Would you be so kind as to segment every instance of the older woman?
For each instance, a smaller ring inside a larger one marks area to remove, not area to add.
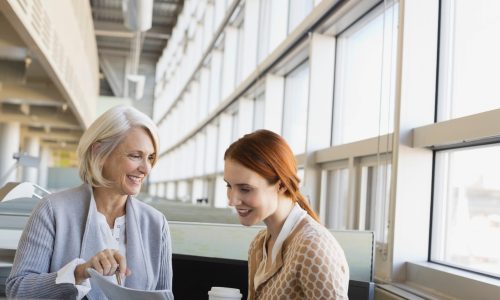
[[[150,118],[132,107],[117,106],[104,113],[83,134],[77,149],[80,165],[80,176],[84,184],[78,187],[52,194],[41,200],[33,212],[25,228],[19,244],[11,273],[6,282],[7,297],[26,298],[71,298],[106,299],[101,290],[90,283],[87,268],[92,268],[112,281],[121,280],[126,287],[147,290],[172,290],[171,243],[168,224],[163,214],[131,196],[139,193],[142,183],[157,160],[158,142],[156,127]]]

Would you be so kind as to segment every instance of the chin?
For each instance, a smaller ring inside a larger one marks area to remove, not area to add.
[[[252,226],[258,223],[258,221],[245,219],[241,218],[239,220],[241,225],[248,226],[246,227]]]
[[[121,186],[122,192],[123,192],[128,195],[134,195],[138,194],[141,190],[141,189],[143,182],[132,182],[126,178],[125,179],[125,180],[121,182]]]
[[[140,187],[136,188],[130,188],[124,189],[124,193],[128,195],[135,195],[139,194],[140,190]]]

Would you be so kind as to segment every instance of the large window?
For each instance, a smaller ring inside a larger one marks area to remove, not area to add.
[[[398,13],[397,3],[385,9],[381,5],[338,36],[335,76],[333,143],[335,145],[347,143],[393,132],[393,121],[394,107],[396,42],[397,36]]]
[[[354,213],[353,209],[350,205],[349,196],[349,170],[346,168],[340,168],[326,171],[326,178],[324,186],[326,187],[325,204],[325,224],[328,228],[340,230],[353,229],[352,222]]]
[[[289,73],[287,75],[285,79],[284,109],[283,122],[283,136],[288,142],[294,153],[297,154],[303,153],[306,149],[307,119],[308,98],[309,86],[309,63],[306,61]]]
[[[486,140],[484,145],[458,148],[444,145],[440,150],[435,152],[431,253],[430,257],[432,261],[472,271],[500,277],[500,242],[498,238],[500,234],[500,176],[496,165],[500,152],[500,144],[486,144],[492,141]],[[500,108],[500,97],[498,91],[497,73],[500,68],[500,39],[494,37],[498,36],[500,25],[500,2],[492,0],[468,1],[442,0],[441,10],[437,121],[457,122],[457,133],[462,129],[458,118]],[[468,129],[481,133],[481,125]],[[480,144],[483,137],[477,136],[475,145]]]
[[[325,218],[325,224],[330,228],[344,230],[368,230],[374,232],[377,246],[387,248],[387,236],[390,181],[391,173],[389,160],[391,156],[387,154],[376,155],[350,159],[333,162],[324,165],[323,185],[325,186],[322,197],[323,202],[321,215]]]
[[[500,107],[500,94],[498,90],[498,73],[500,69],[500,38],[498,38],[500,25],[500,1],[494,0],[462,1],[450,0],[442,0],[442,7],[440,51],[440,64],[438,121],[446,120],[486,111]]]
[[[378,247],[385,247],[387,242],[387,236],[390,182],[391,165],[385,161],[381,161],[380,156],[378,159],[370,157],[366,162],[362,162],[361,170],[360,187],[359,216],[359,229],[373,231],[375,235],[375,239]]]
[[[431,260],[500,277],[500,224],[500,175],[497,164],[493,163],[500,157],[500,144],[485,146],[438,151],[435,158],[436,169],[434,197],[434,210]]]

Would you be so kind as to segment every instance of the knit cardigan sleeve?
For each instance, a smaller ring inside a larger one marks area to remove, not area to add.
[[[173,275],[172,266],[172,256],[171,237],[169,227],[166,219],[164,218],[162,234],[161,246],[160,257],[160,262],[161,266],[159,267],[160,272],[157,285],[155,290],[172,290],[172,273]]]
[[[73,284],[67,283],[57,284],[55,283],[57,272],[50,272],[50,267],[55,238],[55,221],[53,211],[49,200],[43,199],[34,210],[26,225],[20,240],[11,272],[6,282],[6,295],[10,298],[54,298],[75,299],[78,293],[76,288]]]

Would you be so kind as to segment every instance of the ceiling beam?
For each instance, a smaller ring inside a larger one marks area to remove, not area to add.
[[[20,103],[27,103],[36,105],[59,106],[66,104],[66,102],[61,95],[56,87],[52,83],[48,84],[22,84],[0,83],[0,103],[5,102],[17,104]]]
[[[4,122],[16,122],[24,125],[38,127],[50,126],[52,128],[57,128],[75,130],[81,130],[81,127],[78,123],[74,117],[66,116],[62,115],[58,116],[54,116],[54,114],[45,115],[41,115],[31,112],[30,111],[30,115],[25,115],[19,111],[19,113],[14,112],[10,112],[0,111],[0,119]]]
[[[51,140],[69,142],[73,142],[78,143],[81,137],[82,133],[82,131],[60,132],[51,131],[47,132],[44,131],[34,130],[27,129],[24,133],[25,138],[26,137],[37,137],[43,140]]]

